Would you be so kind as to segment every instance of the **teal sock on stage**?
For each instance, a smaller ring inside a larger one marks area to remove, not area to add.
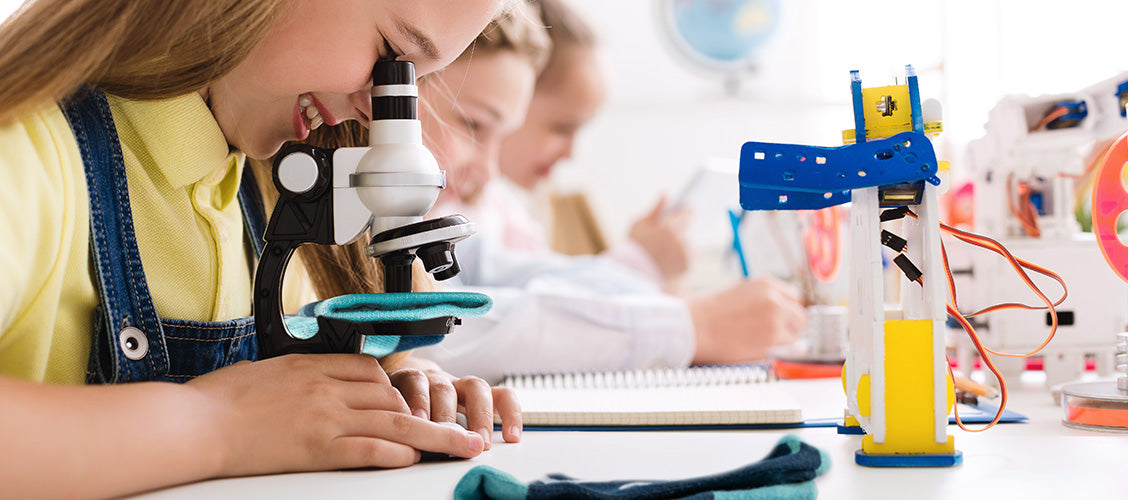
[[[803,442],[793,434],[782,438],[764,459],[740,468],[712,475],[678,480],[642,480],[582,481],[559,474],[552,474],[546,479],[527,484],[500,470],[487,466],[477,466],[466,473],[457,485],[454,494],[455,500],[537,500],[578,498],[615,500],[636,499],[659,500],[689,499],[698,500],[802,500],[815,499],[818,493],[813,480],[829,468],[829,459],[822,451]]]
[[[462,318],[480,316],[488,312],[492,304],[491,298],[483,294],[470,292],[420,292],[416,293],[384,293],[343,295],[303,306],[297,315],[286,318],[287,329],[296,337],[309,339],[318,332],[317,317],[321,316],[359,323],[372,322],[407,322],[425,320],[447,316]],[[361,352],[377,357],[438,343],[445,335],[372,335],[364,337]]]

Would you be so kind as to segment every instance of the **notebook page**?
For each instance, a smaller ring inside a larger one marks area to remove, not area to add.
[[[522,406],[524,424],[528,426],[694,426],[798,423],[803,419],[798,401],[783,390],[763,367],[712,367],[675,370],[642,370],[630,372],[615,372],[535,375],[508,378],[502,385],[513,388]]]

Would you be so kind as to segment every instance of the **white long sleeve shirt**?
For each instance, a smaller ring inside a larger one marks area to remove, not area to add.
[[[693,322],[683,300],[663,293],[651,278],[621,264],[609,256],[569,256],[551,252],[545,243],[543,227],[536,224],[503,184],[491,183],[474,205],[444,204],[431,211],[432,217],[460,213],[474,221],[478,232],[455,246],[461,273],[444,284],[444,289],[474,291],[487,294],[495,301],[492,310],[482,318],[465,318],[442,343],[415,351],[419,355],[434,361],[456,376],[475,375],[495,383],[508,373],[627,369],[689,365],[695,349]]]

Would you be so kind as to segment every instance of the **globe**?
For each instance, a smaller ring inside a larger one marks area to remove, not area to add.
[[[676,50],[693,63],[704,69],[729,73],[751,67],[758,50],[770,39],[778,23],[779,13],[779,0],[663,0],[660,5],[661,29],[672,42]]]

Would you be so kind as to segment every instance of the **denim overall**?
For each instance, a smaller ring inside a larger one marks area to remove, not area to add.
[[[122,383],[142,381],[162,381],[181,382],[242,360],[257,359],[254,317],[218,322],[202,322],[159,318],[147,285],[135,237],[122,152],[111,112],[104,94],[88,88],[63,103],[63,109],[74,133],[84,164],[90,203],[90,231],[91,253],[101,300],[95,322],[86,383]],[[245,170],[239,198],[244,216],[244,224],[257,256],[262,251],[265,217],[258,191],[249,171]]]

